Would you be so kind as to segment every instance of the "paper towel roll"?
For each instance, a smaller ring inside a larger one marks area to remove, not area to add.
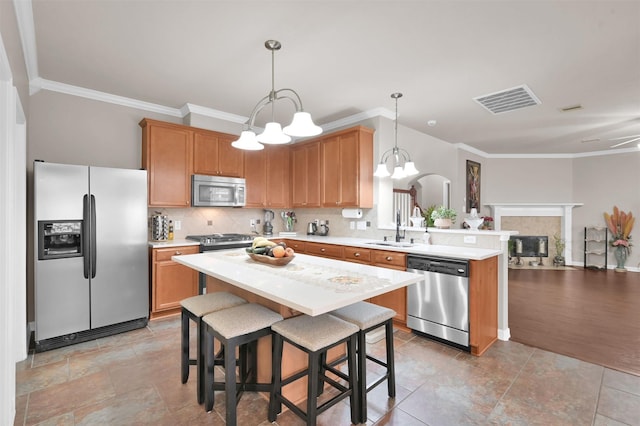
[[[342,209],[342,216],[346,218],[361,218],[362,216],[362,210],[360,209]]]

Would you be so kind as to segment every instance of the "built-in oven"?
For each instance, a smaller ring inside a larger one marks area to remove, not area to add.
[[[44,260],[74,257],[79,257],[83,256],[83,245],[82,241],[83,229],[83,220],[53,220],[51,221],[38,221],[38,260]]]
[[[244,178],[237,178],[216,176],[200,175],[192,175],[192,206],[197,207],[241,207],[246,205],[246,182]]]
[[[469,264],[467,260],[430,256],[407,255],[407,270],[411,272],[420,273],[424,276],[421,281],[408,287],[407,294],[407,326],[411,329],[469,351]]]
[[[217,234],[199,235],[190,235],[186,237],[186,239],[200,242],[200,253],[211,251],[235,248],[251,247],[255,235],[231,233],[215,233]],[[199,294],[206,294],[206,275],[200,272],[199,277]]]

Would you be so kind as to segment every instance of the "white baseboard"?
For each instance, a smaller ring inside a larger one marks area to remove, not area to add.
[[[510,340],[510,329],[508,328],[504,329],[498,329],[498,339],[503,341],[507,341]]]

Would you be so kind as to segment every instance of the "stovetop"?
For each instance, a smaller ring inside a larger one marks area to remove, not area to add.
[[[190,235],[186,237],[186,239],[200,242],[201,246],[207,247],[216,246],[226,246],[240,243],[244,244],[252,242],[255,236],[246,234],[228,233],[214,233],[216,234],[202,235]]]

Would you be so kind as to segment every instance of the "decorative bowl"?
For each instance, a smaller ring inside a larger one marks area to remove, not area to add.
[[[254,260],[258,262],[265,263],[270,265],[279,266],[283,266],[288,264],[294,259],[295,255],[287,257],[277,258],[265,255],[261,255],[252,253],[248,253],[249,257]]]

